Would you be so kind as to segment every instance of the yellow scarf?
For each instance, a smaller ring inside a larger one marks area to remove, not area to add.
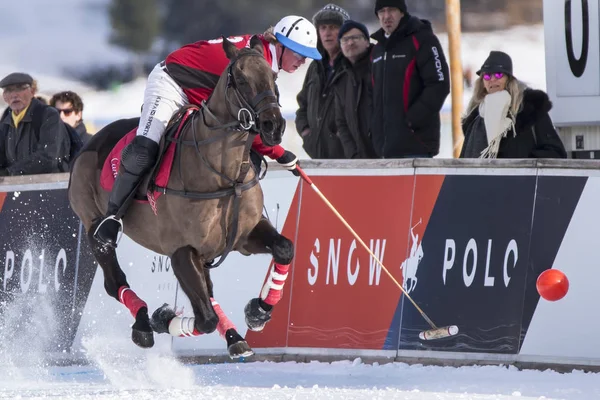
[[[14,114],[16,113],[12,112],[12,117],[15,128],[19,126],[18,125],[24,117],[28,109],[28,107],[22,111],[18,114]]]

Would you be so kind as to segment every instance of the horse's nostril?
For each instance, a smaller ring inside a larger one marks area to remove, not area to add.
[[[273,121],[269,120],[267,120],[261,122],[261,130],[265,133],[273,133],[274,129],[274,125]]]

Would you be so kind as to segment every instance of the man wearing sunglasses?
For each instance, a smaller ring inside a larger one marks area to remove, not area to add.
[[[88,133],[82,115],[84,106],[81,98],[77,93],[70,91],[65,91],[54,94],[50,100],[49,105],[57,109],[63,122],[69,125],[74,129],[81,139],[82,143],[85,144],[93,136]]]
[[[375,148],[379,156],[385,158],[400,158],[433,157],[439,153],[441,124],[440,111],[450,91],[448,67],[441,45],[429,22],[410,15],[407,10],[406,0],[376,0],[375,5],[375,13],[379,20],[381,28],[371,36],[378,42],[372,51],[373,109],[371,132]]]
[[[343,55],[345,56],[347,67],[339,85],[335,89],[336,124],[339,137],[343,145],[346,158],[354,159],[359,158],[368,159],[377,157],[369,133],[369,127],[371,112],[371,101],[372,93],[370,67],[370,54],[373,45],[369,42],[369,32],[365,25],[356,21],[348,20],[342,26],[338,35]]]
[[[68,170],[68,160],[70,148],[70,139],[57,111],[35,98],[36,83],[31,76],[25,73],[12,73],[0,81],[4,101],[8,104],[9,108],[0,121],[0,176],[38,174],[64,172]]]

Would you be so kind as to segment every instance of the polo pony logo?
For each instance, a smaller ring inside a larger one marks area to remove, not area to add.
[[[418,223],[411,228],[411,237],[412,241],[410,255],[401,265],[401,268],[403,276],[403,288],[407,293],[411,293],[416,287],[418,281],[416,276],[419,264],[421,261],[424,255],[421,244],[419,240],[419,235],[414,233],[415,228],[423,222],[421,218]]]

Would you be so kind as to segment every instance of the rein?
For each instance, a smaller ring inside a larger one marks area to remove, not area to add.
[[[229,187],[213,192],[194,192],[183,190],[177,190],[164,187],[155,186],[154,189],[166,195],[173,195],[198,200],[211,200],[233,196],[233,209],[231,225],[227,230],[226,245],[223,253],[215,265],[212,260],[205,264],[205,268],[215,268],[222,264],[233,248],[234,242],[238,232],[240,204],[243,192],[247,191],[258,184],[259,178],[255,175],[253,179],[246,183],[244,181],[250,169],[250,151],[255,136],[260,133],[258,129],[260,125],[260,113],[272,108],[279,108],[276,94],[271,90],[264,91],[258,94],[249,101],[240,92],[233,70],[235,63],[243,57],[263,55],[255,51],[240,52],[230,63],[227,70],[227,82],[225,92],[225,99],[228,112],[234,120],[230,122],[222,123],[219,119],[209,108],[204,100],[200,109],[204,124],[210,131],[222,130],[219,134],[203,140],[198,140],[195,120],[199,113],[193,113],[191,117],[192,133],[193,140],[184,140],[170,137],[166,140],[187,146],[193,146],[206,167],[228,183]],[[204,154],[200,151],[200,147],[225,139],[232,132],[247,132],[248,136],[244,145],[244,151],[239,171],[237,178],[231,178],[223,173],[218,171],[209,163]],[[207,115],[218,124],[210,127],[205,120]],[[259,104],[272,97],[275,102],[266,102],[262,107],[258,108]],[[179,170],[181,175],[181,157],[179,153]],[[233,106],[239,108],[237,113],[231,110]],[[232,91],[234,100],[228,95]],[[179,151],[178,145],[175,152]]]

